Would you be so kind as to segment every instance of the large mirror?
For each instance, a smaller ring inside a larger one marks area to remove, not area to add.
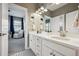
[[[71,12],[66,14],[66,30],[71,33],[79,33],[79,28],[76,26],[74,26],[78,23],[76,21],[78,17],[78,10]]]
[[[68,33],[79,33],[79,25],[78,27],[74,26],[77,24],[76,21],[78,17],[78,10],[77,10],[64,14],[58,16],[52,17],[46,16],[44,17],[45,21],[45,31],[48,32],[52,32],[50,31],[54,32],[57,32],[64,31]]]
[[[64,31],[64,15],[59,15],[61,16],[51,17],[46,16],[44,17],[45,23],[45,31],[48,32],[55,32]]]
[[[52,18],[48,16],[45,15],[44,18],[44,28],[45,32],[51,32],[52,31],[51,28],[51,20]]]

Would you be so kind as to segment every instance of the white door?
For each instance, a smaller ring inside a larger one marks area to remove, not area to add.
[[[8,4],[6,4],[2,3],[2,6],[0,6],[2,10],[2,16],[1,14],[2,18],[1,20],[0,18],[1,23],[0,24],[0,31],[2,34],[6,34],[1,36],[0,37],[0,46],[1,44],[0,49],[0,54],[3,56],[7,56],[8,54]]]
[[[35,52],[36,40],[34,35],[30,35],[29,38],[30,36],[30,42],[29,43],[31,44],[29,45],[33,52],[35,53]]]

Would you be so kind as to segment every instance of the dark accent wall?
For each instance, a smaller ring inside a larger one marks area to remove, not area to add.
[[[66,5],[64,5],[64,6],[59,8],[54,11],[51,12],[51,16],[54,17],[59,15],[64,14],[77,10],[78,8],[79,3],[70,3]]]

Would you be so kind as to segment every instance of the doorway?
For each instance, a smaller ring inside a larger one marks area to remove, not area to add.
[[[24,29],[24,25],[25,21],[24,23],[25,19],[25,16],[24,18],[25,14],[25,11],[17,7],[17,5],[10,5],[8,9],[8,14],[9,12],[8,17],[8,35],[9,33],[8,40],[8,54],[9,56],[14,54],[25,50],[25,36]]]
[[[8,51],[9,55],[11,55],[18,52],[25,50],[25,42],[24,33],[24,29],[23,18],[22,17],[18,17],[9,15],[9,20],[8,18],[9,22],[9,42],[8,40],[9,47],[9,51],[8,49],[9,53]]]

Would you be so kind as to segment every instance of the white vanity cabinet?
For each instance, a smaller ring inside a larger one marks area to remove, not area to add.
[[[65,46],[62,45],[55,42],[44,39],[42,42],[44,46],[45,45],[52,49],[54,51],[53,54],[55,56],[75,56],[76,54],[76,49],[73,49],[69,47]],[[43,49],[42,48],[42,50],[43,50]]]
[[[42,45],[42,56],[63,56],[63,55],[53,49],[52,48],[45,45]]]
[[[40,37],[32,34],[30,34],[29,37],[29,46],[31,49],[35,54],[35,55],[40,56],[41,54],[41,43],[42,45],[41,38]]]
[[[55,50],[53,45],[52,42],[46,40],[42,40],[42,56],[62,56],[64,55],[60,53]]]
[[[39,36],[39,34],[35,35],[34,34],[30,34],[29,37],[30,43],[30,47],[35,54],[35,55],[40,56],[77,56],[79,51],[75,48],[73,47],[71,47],[67,45],[62,45],[65,43],[62,44],[58,43],[52,40],[55,40],[55,38],[50,38],[52,39],[46,38],[42,37],[44,36]],[[57,38],[56,40],[58,40]]]

